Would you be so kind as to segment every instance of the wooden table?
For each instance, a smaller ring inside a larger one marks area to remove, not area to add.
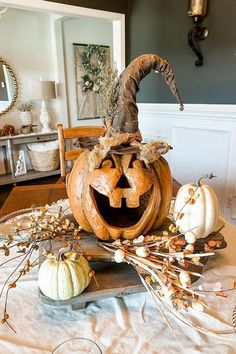
[[[43,185],[39,185],[21,186],[14,187],[4,204],[0,211],[0,217],[17,210],[33,207],[37,207],[42,206],[46,204],[50,204],[59,200],[59,199],[63,199],[67,198],[66,187],[65,189],[65,184],[47,184]]]

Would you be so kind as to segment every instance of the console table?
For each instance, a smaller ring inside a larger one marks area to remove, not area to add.
[[[60,170],[49,171],[43,172],[31,170],[28,170],[26,174],[17,176],[15,176],[15,168],[13,156],[13,145],[19,145],[26,144],[34,142],[42,142],[56,140],[57,138],[57,131],[53,131],[49,133],[39,133],[41,132],[27,134],[23,134],[12,136],[6,136],[0,138],[0,147],[2,147],[4,152],[4,157],[6,169],[7,173],[3,175],[0,175],[0,185],[4,185],[38,178],[45,177],[53,175],[60,174]]]

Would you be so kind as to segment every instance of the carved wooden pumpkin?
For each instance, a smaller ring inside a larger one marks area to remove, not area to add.
[[[88,156],[89,152],[85,151],[77,160],[71,173],[69,178],[68,189],[68,194],[71,208],[76,219],[84,230],[95,233],[100,238],[104,240],[122,238],[131,239],[152,229],[156,229],[162,223],[168,212],[172,193],[172,181],[170,171],[167,163],[165,159],[161,157],[147,168],[142,161],[138,160],[135,154],[129,154],[121,156],[116,155],[112,155],[104,160],[99,168],[93,171],[88,171]]]
[[[83,256],[79,256],[74,252],[66,252],[68,253],[60,252],[58,258],[53,255],[48,256],[46,260],[41,264],[38,274],[38,281],[39,287],[43,294],[48,297],[55,300],[67,300],[73,297],[78,295],[87,287],[89,283],[91,278],[89,276],[90,269],[89,265],[87,261]]]
[[[140,143],[142,139],[138,125],[138,109],[136,103],[136,94],[140,82],[152,69],[157,70],[163,75],[172,92],[180,103],[181,110],[184,108],[177,89],[174,74],[168,62],[157,55],[147,54],[139,57],[132,61],[119,77],[111,98],[111,102],[116,109],[105,119],[106,133],[99,143],[91,152],[85,151],[79,156],[71,172],[68,183],[68,194],[72,211],[77,221],[84,230],[95,233],[98,237],[104,240],[121,238],[132,239],[160,226],[167,215],[172,194],[172,181],[170,172],[167,162],[159,155],[168,151],[169,147],[168,143],[154,142],[145,145]]]
[[[174,211],[175,220],[180,232],[187,235],[188,238],[192,233],[196,239],[205,237],[209,235],[215,228],[219,219],[219,203],[216,194],[213,189],[209,186],[205,184],[201,184],[201,180],[204,178],[214,178],[213,173],[208,175],[204,175],[197,179],[193,184],[189,184],[183,185],[177,193]],[[180,217],[181,212],[182,216]]]

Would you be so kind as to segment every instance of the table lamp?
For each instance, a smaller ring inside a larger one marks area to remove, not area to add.
[[[42,132],[47,133],[52,131],[51,127],[50,129],[50,125],[51,119],[50,114],[46,106],[45,100],[56,98],[55,83],[54,81],[30,81],[28,82],[29,88],[29,95],[32,100],[42,100],[41,107],[40,115],[39,119],[42,125],[41,133]]]

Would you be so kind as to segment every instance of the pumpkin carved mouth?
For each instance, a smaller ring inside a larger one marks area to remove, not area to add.
[[[139,207],[128,207],[126,198],[122,198],[121,203],[121,207],[118,208],[110,206],[110,201],[108,197],[98,192],[97,190],[90,186],[90,193],[93,194],[96,209],[99,210],[100,215],[104,220],[107,224],[113,227],[125,228],[130,227],[135,225],[139,222],[148,206],[152,193],[152,188],[139,197]]]

